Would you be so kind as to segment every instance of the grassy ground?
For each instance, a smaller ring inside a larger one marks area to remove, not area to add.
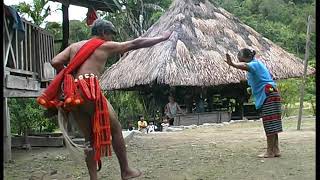
[[[221,127],[206,127],[186,130],[178,132],[172,132],[156,134],[149,134],[135,135],[131,141],[127,144],[128,155],[130,164],[141,169],[145,174],[137,179],[182,180],[232,180],[236,179],[245,180],[302,180],[300,179],[310,180],[315,179],[315,122],[314,118],[303,119],[301,132],[296,130],[296,119],[287,119],[283,120],[284,132],[279,134],[280,146],[282,153],[282,157],[269,159],[260,159],[255,156],[265,151],[266,144],[261,122],[247,122],[231,124]],[[15,150],[13,156],[14,162],[5,164],[5,179],[13,180],[36,179],[80,179],[89,180],[85,165],[72,160],[71,156],[65,148],[51,148],[47,149],[34,149],[28,152],[20,150]],[[110,160],[105,159],[103,163],[103,167],[99,175],[100,179],[113,180],[118,180],[120,176],[119,167],[114,153]]]

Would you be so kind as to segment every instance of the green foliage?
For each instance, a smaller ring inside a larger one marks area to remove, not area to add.
[[[52,12],[50,8],[47,4],[48,4],[49,0],[33,0],[31,4],[25,3],[27,2],[22,2],[15,6],[19,12],[20,12],[24,15],[28,15],[32,19],[33,23],[39,26],[44,23],[45,23],[44,21],[51,13]]]
[[[62,39],[62,27],[60,23],[54,22],[48,22],[47,24],[46,22],[45,29],[45,30],[49,31],[54,37],[56,39]]]
[[[70,33],[69,38],[69,43],[72,43],[88,39],[90,38],[90,29],[85,23],[78,20],[70,20],[69,25],[69,29]]]
[[[54,37],[55,40],[62,40],[62,27],[60,23],[54,22],[47,22],[45,26],[45,30],[46,30],[51,33]],[[58,53],[61,47],[62,42],[54,43],[55,54],[56,53]]]
[[[142,104],[141,98],[137,92],[130,91],[126,92],[127,91],[120,91],[116,92],[112,91],[114,92],[108,92],[106,95],[107,98],[112,105],[114,109],[118,115],[119,120],[123,127],[123,128],[127,128],[128,123],[131,122],[136,123],[138,120],[138,116],[141,115],[145,115],[146,113],[144,109],[143,102]]]
[[[35,99],[31,98],[9,98],[8,100],[8,104],[10,113],[11,123],[11,129],[12,133],[15,133],[21,135],[27,130],[27,132],[52,132],[56,129],[57,125],[56,122],[52,121],[51,119],[45,118],[43,114],[44,110],[36,103]]]

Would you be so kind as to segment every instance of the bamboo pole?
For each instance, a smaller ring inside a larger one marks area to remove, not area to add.
[[[306,41],[306,45],[304,61],[304,72],[301,85],[300,88],[300,101],[299,114],[298,119],[297,130],[300,130],[301,128],[301,123],[303,107],[304,92],[305,86],[305,82],[307,70],[308,60],[309,54],[310,36],[311,17],[309,14],[308,18],[307,31]]]

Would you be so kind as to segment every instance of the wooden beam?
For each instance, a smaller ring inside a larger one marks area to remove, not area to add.
[[[69,5],[63,4],[62,4],[63,20],[62,24],[63,34],[63,39],[62,44],[60,50],[60,52],[64,50],[67,46],[68,48],[69,34],[69,15],[68,11]]]
[[[11,89],[31,90],[36,91],[40,90],[40,85],[38,81],[34,79],[30,78],[22,77],[20,76],[6,75],[5,82],[5,87]]]
[[[109,0],[108,2],[104,0],[89,0],[91,1],[83,0],[51,0],[49,1],[58,2],[62,4],[69,5],[69,4],[77,6],[85,7],[87,8],[92,7],[96,10],[99,10],[109,12],[114,12],[121,9],[121,6],[118,0]]]
[[[9,109],[8,107],[7,98],[3,98],[3,106],[4,110],[3,117],[3,129],[4,133],[3,152],[4,162],[8,162],[10,161],[12,157],[11,150],[11,136],[10,119]]]
[[[62,137],[50,137],[32,136],[28,136],[28,142],[29,142],[31,147],[63,147],[64,145],[63,140],[65,139]],[[25,138],[23,137],[13,137],[12,140],[12,147],[22,147],[24,144],[25,146]]]
[[[38,73],[29,71],[22,70],[18,69],[14,69],[7,67],[6,66],[5,71],[6,71],[15,73],[20,74],[34,76],[38,75]]]
[[[20,98],[24,97],[31,98],[40,96],[41,94],[44,90],[44,88],[42,88],[38,91],[34,91],[24,90],[13,89],[3,88],[3,94],[5,98]]]

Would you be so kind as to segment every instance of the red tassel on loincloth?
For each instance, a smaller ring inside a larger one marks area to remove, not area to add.
[[[87,83],[85,79],[81,79],[77,80],[79,81],[79,86],[83,93],[86,99],[87,98],[88,100],[92,100],[92,98],[90,90]]]
[[[95,86],[97,85],[95,82],[95,78],[96,77],[92,76],[89,78],[90,84],[90,88],[92,100],[96,100]]]
[[[68,75],[65,75],[63,84],[64,90],[64,95],[65,101],[64,99],[65,106],[71,105],[74,100],[75,88],[75,86],[74,79],[72,75],[70,74],[66,74]]]

